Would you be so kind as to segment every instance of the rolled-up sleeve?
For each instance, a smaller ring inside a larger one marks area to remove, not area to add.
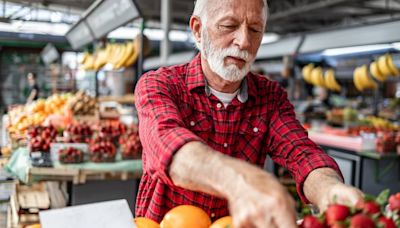
[[[142,76],[137,85],[135,91],[135,103],[138,114],[139,122],[139,131],[140,139],[143,145],[143,167],[152,178],[157,179],[168,185],[174,185],[169,176],[169,167],[172,161],[174,154],[185,144],[192,141],[201,141],[203,140],[186,128],[177,105],[176,99],[178,95],[175,89],[171,89],[171,84],[165,80],[168,77],[161,77],[153,71]]]
[[[335,161],[329,156],[317,145],[309,139],[307,133],[295,116],[293,105],[289,101],[287,98],[287,94],[281,87],[276,87],[275,93],[278,106],[272,116],[270,124],[268,142],[270,154],[273,161],[282,166],[288,169],[294,178],[296,183],[296,188],[299,195],[303,202],[309,202],[305,196],[303,190],[304,181],[313,170],[320,168],[331,168],[334,170],[343,178],[339,168]]]

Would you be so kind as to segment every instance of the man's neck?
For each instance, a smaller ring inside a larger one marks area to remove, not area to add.
[[[232,82],[225,80],[211,70],[208,63],[206,59],[202,58],[201,57],[201,61],[203,73],[206,78],[208,85],[215,90],[225,93],[233,93],[238,90],[241,84],[241,81],[233,82]]]

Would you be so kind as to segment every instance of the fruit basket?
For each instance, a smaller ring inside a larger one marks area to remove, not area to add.
[[[70,125],[66,130],[64,133],[65,137],[67,138],[67,142],[72,143],[89,143],[91,138],[93,134],[93,131],[90,125],[85,122],[81,122],[83,123],[78,123]]]
[[[58,151],[59,157],[59,159],[60,163],[67,164],[76,164],[84,162],[84,153],[83,151],[73,147],[69,147],[61,149]]]
[[[90,159],[91,161],[96,163],[107,162],[113,162],[115,161],[116,153],[116,148],[113,142],[105,138],[96,138],[91,144],[89,150]]]
[[[49,152],[50,148],[50,144],[55,140],[58,134],[56,129],[51,126],[47,127],[35,126],[28,129],[28,135],[29,145],[28,145],[30,152],[34,152],[38,151],[45,152]]]
[[[99,130],[98,136],[104,138],[106,138],[111,141],[116,145],[119,141],[120,136],[124,134],[125,133],[127,129],[125,125],[119,122],[115,123],[108,123],[101,126]]]

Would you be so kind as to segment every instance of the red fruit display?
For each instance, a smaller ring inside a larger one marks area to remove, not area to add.
[[[137,132],[132,132],[132,133],[121,136],[119,141],[121,146],[121,150],[123,160],[136,159],[140,159],[142,154],[142,146]]]
[[[323,228],[325,227],[323,223],[317,218],[313,216],[310,215],[305,217],[304,218],[300,226],[302,228]]]
[[[395,222],[391,219],[383,216],[381,216],[378,221],[378,225],[382,228],[396,228]]]
[[[392,211],[397,211],[400,216],[400,193],[396,193],[398,194],[391,195],[389,199],[389,209]]]
[[[108,123],[101,126],[99,132],[100,137],[110,138],[114,142],[118,142],[120,136],[125,133],[127,129],[125,125],[119,122],[115,123]]]
[[[360,200],[356,203],[355,208],[360,209],[363,213],[368,214],[374,214],[382,212],[380,207],[377,203],[373,201]]]
[[[396,141],[395,143],[396,136],[394,132],[390,131],[379,131],[377,134],[377,139],[376,144],[377,152],[381,153],[385,153],[394,152],[396,151]]]
[[[93,130],[92,130],[91,126],[84,122],[80,123],[78,123],[70,125],[67,129],[66,131],[68,139],[68,142],[75,143],[89,143],[89,141],[93,134]]]
[[[376,197],[368,195],[365,195],[364,199],[360,200],[353,206],[348,206],[337,204],[330,205],[326,211],[322,214],[318,217],[306,216],[299,227],[316,227],[339,228],[391,228],[400,227],[400,192],[389,197],[389,190],[384,190]]]
[[[374,221],[368,216],[364,214],[358,214],[354,216],[353,216],[350,221],[350,228],[374,228],[376,227]]]
[[[114,144],[110,141],[106,139],[98,137],[91,143],[90,148],[90,160],[93,162],[114,162],[115,160],[116,152],[116,148]]]
[[[28,130],[29,142],[29,148],[31,152],[41,151],[42,152],[49,152],[50,148],[50,144],[54,141],[55,141],[57,135],[57,131],[54,127],[50,126],[48,127],[34,126]]]
[[[325,213],[326,219],[328,225],[332,225],[338,222],[344,221],[350,214],[350,210],[348,206],[338,204],[334,204],[329,206]]]
[[[71,164],[82,163],[84,160],[84,153],[80,150],[76,148],[70,147],[62,149],[59,150],[59,161],[62,163],[67,164]]]

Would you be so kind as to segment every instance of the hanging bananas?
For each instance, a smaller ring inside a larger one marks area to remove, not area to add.
[[[309,64],[305,66],[302,69],[302,74],[303,78],[307,83],[312,84],[311,77],[311,71],[313,70],[314,66],[314,64]]]
[[[326,88],[330,89],[330,90],[339,92],[341,90],[341,86],[338,83],[335,77],[335,71],[332,69],[330,69],[325,72],[325,83]]]

